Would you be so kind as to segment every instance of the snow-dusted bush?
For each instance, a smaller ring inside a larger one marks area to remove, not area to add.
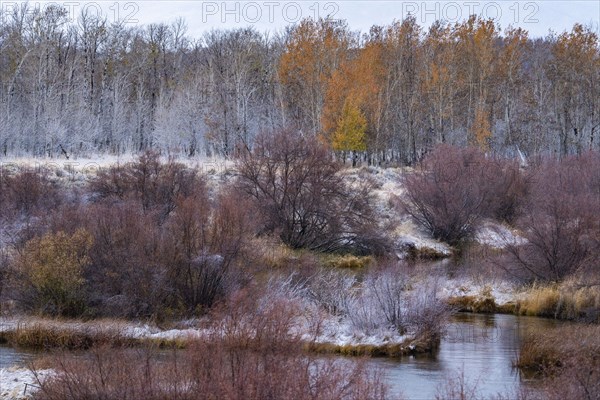
[[[420,337],[426,337],[432,339],[439,339],[444,330],[445,325],[450,314],[450,310],[446,303],[437,297],[438,287],[436,280],[423,282],[408,293],[406,301],[406,310],[405,321],[410,330]]]
[[[314,276],[310,278],[308,288],[308,293],[311,299],[322,308],[331,314],[343,316],[348,315],[351,304],[353,300],[356,282],[356,278],[352,273],[331,269],[321,269]]]
[[[375,304],[386,323],[396,328],[403,334],[406,328],[405,316],[406,308],[406,297],[408,278],[403,274],[391,269],[386,269],[367,278],[365,282],[365,290],[364,295],[374,298]]]
[[[354,328],[360,331],[367,332],[382,328],[392,328],[401,334],[410,333],[418,336],[424,334],[439,335],[443,329],[444,323],[449,314],[449,310],[441,300],[437,298],[437,288],[435,284],[420,281],[418,285],[411,284],[409,275],[394,268],[390,268],[382,271],[374,272],[367,276],[362,285],[362,290],[357,291],[350,304],[349,318]]]
[[[352,326],[357,331],[369,334],[386,325],[374,297],[361,292],[352,298],[350,305],[348,316]]]

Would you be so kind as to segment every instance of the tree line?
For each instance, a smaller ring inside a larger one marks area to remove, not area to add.
[[[563,156],[599,149],[600,109],[600,53],[598,35],[590,28],[576,23],[571,31],[536,39],[520,28],[501,28],[493,21],[473,16],[457,25],[438,21],[425,30],[411,17],[383,26],[374,26],[366,33],[355,32],[342,20],[306,19],[280,33],[262,34],[251,28],[209,31],[199,38],[187,36],[185,21],[143,26],[125,26],[84,14],[71,23],[65,10],[57,6],[34,12],[23,7],[0,16],[0,154],[24,154],[68,157],[73,154],[138,152],[153,149],[170,154],[234,156],[238,150],[252,150],[257,135],[289,128],[326,143],[341,155],[378,164],[389,162],[413,164],[438,143],[475,146],[486,152],[530,155],[551,154]]]

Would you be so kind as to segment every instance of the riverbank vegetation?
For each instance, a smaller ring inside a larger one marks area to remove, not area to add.
[[[600,202],[600,156],[592,153],[557,160],[538,159],[526,166],[470,148],[437,147],[415,168],[394,170],[371,168],[345,169],[325,147],[293,131],[282,131],[273,136],[265,134],[259,146],[242,154],[226,171],[208,174],[155,152],[147,152],[131,162],[112,165],[74,180],[60,170],[13,168],[0,174],[2,233],[0,304],[5,317],[0,337],[9,344],[64,351],[103,348],[109,358],[142,353],[151,348],[179,350],[178,357],[206,350],[211,340],[224,343],[212,369],[241,356],[256,360],[255,370],[264,370],[265,344],[270,339],[261,335],[285,335],[308,361],[327,354],[394,357],[437,349],[452,311],[505,312],[597,323],[599,314],[598,273],[600,241],[600,222],[596,207]],[[101,367],[88,360],[64,362],[64,375],[86,380],[71,370],[94,371]],[[22,314],[53,319],[56,324],[11,324]],[[66,385],[58,379],[48,381],[45,393],[62,393]],[[114,378],[116,386],[138,359],[133,355]],[[297,362],[301,355],[284,355],[283,346],[277,363]],[[528,356],[525,348],[522,360],[529,358],[545,369],[546,357]],[[103,329],[94,328],[102,319],[123,321]],[[443,261],[423,263],[423,259],[434,252]],[[359,371],[357,387],[372,383]],[[333,366],[325,381],[338,372]],[[156,372],[169,364],[157,363]]]
[[[260,310],[255,309],[252,297],[235,298],[224,307],[219,322],[220,330],[188,342],[185,349],[158,352],[151,347],[128,349],[109,347],[96,347],[81,358],[68,353],[59,353],[46,361],[56,369],[54,374],[38,382],[40,386],[35,399],[82,398],[130,399],[188,399],[205,398],[208,393],[216,398],[235,399],[245,398],[354,399],[384,399],[386,391],[378,371],[368,370],[363,363],[352,363],[344,360],[328,358],[317,358],[303,351],[303,340],[295,328],[293,304],[283,299],[267,304]],[[252,313],[248,313],[248,307],[252,307]]]
[[[272,136],[266,134],[256,149],[247,152],[227,171],[211,176],[150,151],[129,163],[113,165],[74,182],[51,170],[4,170],[0,178],[3,228],[1,303],[5,311],[10,308],[36,314],[65,317],[150,319],[157,322],[203,316],[213,307],[249,285],[266,285],[273,273],[291,276],[313,293],[322,280],[341,281],[339,289],[354,300],[371,289],[383,309],[423,285],[414,285],[416,270],[408,265],[422,253],[452,254],[461,267],[449,272],[472,277],[483,283],[477,295],[452,296],[448,303],[462,310],[485,311],[511,310],[518,313],[568,319],[596,320],[599,298],[596,284],[600,243],[600,223],[596,205],[600,204],[600,156],[591,153],[558,161],[542,159],[525,168],[510,160],[488,156],[473,148],[437,147],[419,167],[385,178],[380,170],[362,170],[350,176],[323,146],[288,130]],[[490,283],[499,279],[521,287],[520,295],[509,299],[495,299]],[[333,316],[349,310],[336,305],[319,305]],[[385,299],[380,290],[391,281],[398,287],[386,287]],[[393,277],[383,279],[384,271],[397,271]],[[383,318],[392,324],[399,318],[388,315]]]
[[[600,327],[596,325],[577,325],[568,325],[546,332],[528,332],[522,343],[516,363],[520,368],[536,372],[544,377],[542,388],[546,398],[555,399],[575,398],[580,399],[592,399],[600,396]]]

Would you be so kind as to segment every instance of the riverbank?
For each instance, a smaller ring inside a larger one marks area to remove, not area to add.
[[[489,285],[475,290],[470,289],[458,294],[452,294],[446,298],[447,303],[456,310],[462,312],[510,314],[592,323],[600,323],[600,287],[580,285],[575,281],[570,280],[557,284],[536,284],[524,287],[505,285],[503,289],[492,289]]]
[[[522,340],[530,332],[552,332],[565,324],[551,319],[505,315],[460,313],[454,316],[449,322],[446,333],[434,355],[418,354],[400,358],[380,357],[371,358],[366,362],[369,369],[383,371],[384,381],[388,386],[387,399],[410,399],[433,398],[439,393],[443,393],[448,383],[461,378],[468,387],[478,394],[478,398],[491,398],[501,392],[508,399],[520,399],[518,392],[539,387],[543,381],[522,380],[512,367],[516,355],[519,351]],[[57,367],[69,359],[69,352],[58,352],[38,364],[39,369],[47,368],[54,362]],[[363,362],[364,358],[322,356],[318,354],[302,352],[304,356],[337,360],[342,363],[354,364]],[[155,349],[150,354],[159,354],[162,359],[175,353],[184,354],[194,348],[189,346],[183,349]],[[101,347],[97,349],[100,354],[117,351],[124,355],[145,352],[144,347],[129,349],[114,349]],[[12,368],[10,372],[21,384],[21,389],[27,381],[27,369]],[[78,359],[83,354],[96,355],[95,349],[90,351],[73,353]],[[301,349],[295,341],[291,351]],[[62,358],[53,361],[57,355]],[[36,383],[33,379],[28,383]]]
[[[105,320],[85,322],[42,318],[26,317],[24,318],[0,318],[0,343],[19,348],[41,350],[59,349],[70,350],[86,350],[94,347],[105,346],[120,348],[148,346],[159,348],[186,348],[193,341],[221,335],[228,335],[225,331],[220,332],[214,325],[210,327],[210,322],[204,321],[186,322],[197,327],[162,329],[151,324]],[[289,334],[299,338],[302,345],[306,350],[322,353],[342,354],[346,355],[397,356],[419,352],[429,352],[436,346],[435,342],[409,335],[400,335],[392,329],[381,328],[368,334],[360,334],[354,331],[352,327],[334,318],[319,320],[319,327],[312,327],[304,321],[297,321]]]

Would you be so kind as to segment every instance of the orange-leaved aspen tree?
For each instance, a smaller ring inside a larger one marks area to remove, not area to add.
[[[461,24],[457,24],[454,29],[454,37],[458,44],[455,59],[459,72],[457,81],[460,86],[459,104],[464,104],[461,113],[463,117],[461,122],[467,129],[472,131],[471,123],[477,120],[475,115],[481,105],[490,102],[494,95],[494,78],[493,74],[495,62],[498,58],[498,49],[499,29],[492,19],[484,20],[473,15],[468,20]]]
[[[476,107],[475,117],[471,127],[471,140],[473,144],[483,151],[488,151],[490,148],[490,142],[492,134],[490,126],[489,118],[489,114],[486,112],[484,104],[481,104]]]
[[[345,22],[326,19],[313,20],[307,18],[288,30],[284,50],[279,61],[279,77],[284,90],[284,100],[287,111],[289,123],[295,123],[297,127],[317,136],[321,131],[321,121],[323,106],[329,80],[334,72],[347,57],[349,49],[356,41],[354,35],[349,30]]]
[[[336,149],[336,139],[339,145],[339,131],[340,121],[347,121],[349,106],[361,114],[365,121],[363,146],[355,151],[380,151],[379,132],[381,131],[383,106],[381,84],[385,73],[382,62],[381,52],[382,48],[381,43],[366,43],[363,47],[357,50],[352,58],[347,61],[333,73],[328,85],[322,116],[322,123],[324,135]]]

